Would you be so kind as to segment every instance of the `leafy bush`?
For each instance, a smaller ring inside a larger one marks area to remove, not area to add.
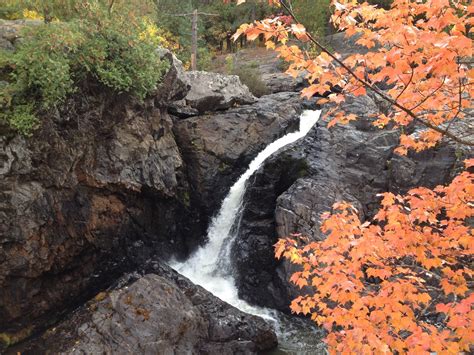
[[[268,89],[263,81],[260,73],[258,69],[253,67],[250,65],[244,65],[235,68],[232,74],[239,76],[242,83],[246,85],[249,89],[255,96],[260,97],[268,93]]]
[[[23,39],[15,52],[4,52],[0,57],[0,71],[7,74],[8,84],[0,88],[0,119],[8,122],[11,127],[24,134],[29,134],[38,124],[38,120],[34,119],[36,111],[49,109],[61,104],[67,96],[76,90],[80,82],[92,77],[105,86],[121,93],[126,92],[142,100],[154,89],[168,67],[168,63],[161,62],[156,51],[156,37],[146,35],[149,25],[144,18],[136,18],[129,12],[111,13],[97,3],[90,2],[82,8],[84,12],[79,20],[73,20],[69,22],[54,22],[25,29]]]
[[[14,129],[23,135],[27,136],[31,135],[33,129],[39,125],[39,121],[33,112],[33,105],[29,104],[15,106],[6,112],[5,116],[8,124]]]
[[[212,68],[213,54],[209,49],[200,47],[198,48],[197,59],[197,69],[200,70],[209,70]]]
[[[71,70],[71,55],[76,52],[85,39],[77,30],[67,23],[52,23],[50,24],[26,29],[24,40],[15,52],[11,54],[9,65],[13,68],[11,75],[11,85],[14,89],[14,105],[18,101],[37,99],[41,108],[51,108],[63,100],[73,89],[73,80]]]
[[[225,58],[225,69],[228,74],[236,75],[239,76],[241,82],[249,88],[253,95],[260,97],[268,93],[268,89],[262,79],[261,74],[258,68],[258,63],[254,62],[247,63],[243,65],[236,65],[234,61],[234,57],[230,55]]]

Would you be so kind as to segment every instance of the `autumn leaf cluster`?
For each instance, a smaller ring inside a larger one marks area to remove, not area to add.
[[[388,125],[399,127],[402,133],[398,153],[406,154],[408,149],[419,151],[432,147],[444,136],[473,145],[472,140],[465,140],[450,131],[457,122],[465,118],[467,109],[472,106],[474,70],[465,63],[473,56],[473,43],[471,39],[474,29],[474,5],[461,1],[437,0],[418,1],[406,0],[395,0],[390,10],[351,0],[333,1],[332,23],[339,29],[345,31],[347,37],[356,36],[358,44],[371,50],[365,54],[354,54],[344,58],[320,46],[321,53],[316,57],[290,41],[291,38],[318,43],[305,29],[302,24],[295,22],[290,25],[276,18],[243,25],[234,36],[246,35],[249,41],[263,35],[267,48],[276,49],[281,57],[290,63],[288,73],[296,77],[304,72],[310,85],[302,91],[303,96],[323,95],[337,88],[340,93],[334,92],[325,101],[340,104],[348,94],[364,96],[369,89],[388,102],[390,109],[374,117],[374,125],[382,128]],[[351,120],[336,107],[332,124],[344,123]],[[416,134],[407,134],[414,123],[421,124],[426,129]]]
[[[329,332],[326,340],[332,352],[375,353],[386,353],[391,352],[420,354],[432,352],[457,354],[462,351],[469,351],[469,346],[474,343],[474,294],[468,291],[473,279],[474,272],[472,265],[474,250],[473,228],[468,225],[468,220],[474,216],[474,205],[465,201],[472,201],[474,194],[474,174],[465,171],[454,179],[447,187],[440,186],[432,190],[425,188],[413,189],[403,196],[387,193],[383,195],[380,209],[372,222],[361,222],[355,209],[349,204],[339,203],[334,206],[335,213],[323,216],[322,230],[328,238],[321,242],[308,242],[302,237],[297,236],[279,241],[276,245],[276,256],[288,258],[293,264],[301,265],[301,270],[292,275],[291,281],[305,290],[305,295],[296,298],[290,306],[294,312],[309,315]],[[474,160],[470,160],[467,164],[472,167]]]
[[[373,221],[362,222],[352,205],[342,202],[334,205],[334,212],[323,216],[322,231],[328,236],[323,242],[312,242],[300,234],[281,240],[275,245],[276,258],[283,257],[301,269],[290,280],[302,289],[302,295],[292,302],[291,309],[295,312],[307,315],[328,331],[327,341],[330,351],[336,353],[443,353],[456,354],[470,351],[474,341],[473,255],[474,251],[472,220],[474,216],[474,175],[465,170],[448,185],[430,189],[419,187],[402,196],[391,193],[381,194],[381,207]],[[420,151],[433,147],[444,137],[461,144],[473,146],[472,132],[460,132],[454,128],[468,116],[467,112],[472,106],[474,70],[468,65],[473,55],[474,7],[471,2],[452,0],[394,0],[390,10],[353,0],[332,1],[332,23],[369,52],[363,54],[353,54],[343,57],[330,51],[308,32],[283,1],[278,1],[292,16],[292,22],[276,17],[241,26],[233,38],[245,35],[250,40],[263,37],[267,48],[276,50],[281,58],[289,62],[288,73],[295,77],[303,74],[310,84],[301,92],[305,97],[326,96],[319,103],[330,103],[332,119],[328,126],[346,123],[358,118],[354,115],[343,112],[339,106],[348,95],[365,95],[369,92],[388,104],[373,119],[373,124],[380,128],[388,127],[400,129],[400,143],[395,153],[407,154],[408,150]],[[315,44],[320,54],[314,55],[294,40]],[[466,161],[467,168],[472,170],[473,159]]]

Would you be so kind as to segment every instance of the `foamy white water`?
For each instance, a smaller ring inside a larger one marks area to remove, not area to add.
[[[247,170],[232,187],[224,200],[218,213],[212,220],[208,230],[208,242],[194,253],[189,259],[182,263],[172,262],[171,266],[196,284],[200,285],[224,301],[247,313],[254,314],[270,320],[275,320],[272,311],[250,305],[238,297],[238,293],[230,267],[230,248],[235,236],[231,234],[232,227],[238,217],[241,208],[247,180],[262,164],[266,159],[283,147],[305,136],[318,120],[322,111],[304,111],[300,117],[299,130],[288,134],[276,140],[259,153],[249,166]]]

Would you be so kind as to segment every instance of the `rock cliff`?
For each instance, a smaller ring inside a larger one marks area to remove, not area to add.
[[[142,103],[124,94],[118,95],[91,81],[59,108],[43,115],[40,129],[28,138],[8,133],[0,139],[0,347],[12,345],[54,324],[56,331],[49,331],[20,346],[24,352],[116,352],[126,346],[135,351],[151,352],[171,348],[197,352],[252,352],[273,347],[276,342],[275,334],[263,321],[240,312],[162,266],[145,272],[143,266],[151,260],[165,260],[172,256],[182,258],[203,242],[208,222],[233,183],[256,154],[273,140],[296,128],[299,114],[313,103],[301,100],[294,92],[278,93],[255,99],[237,77],[201,72],[184,72],[180,62],[166,50],[159,49],[160,55],[171,63],[169,71],[156,91]],[[1,46],[12,51],[20,39],[21,21],[3,21],[0,25]],[[143,272],[125,285],[113,286],[122,273],[142,268]],[[69,315],[70,310],[107,288],[107,300],[93,301]],[[135,312],[138,306],[127,298],[132,292],[139,300],[145,314]],[[170,331],[159,315],[166,315],[176,334]],[[148,312],[151,321],[140,324]],[[123,340],[118,346],[115,336]]]

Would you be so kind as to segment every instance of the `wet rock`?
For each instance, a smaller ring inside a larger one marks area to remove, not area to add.
[[[275,347],[277,342],[275,334],[270,326],[258,317],[246,314],[223,302],[202,288],[193,284],[187,279],[181,276],[168,267],[156,264],[141,274],[131,274],[122,279],[122,284],[111,291],[100,293],[85,306],[80,308],[53,329],[48,331],[39,337],[10,351],[20,351],[25,354],[48,353],[80,354],[87,353],[124,353],[165,354],[169,353],[204,354],[232,354],[239,353],[252,354]]]
[[[193,191],[192,197],[201,204],[203,215],[208,216],[214,213],[230,187],[245,170],[252,159],[269,143],[286,133],[297,128],[298,118],[305,105],[297,93],[281,93],[262,97],[255,104],[232,108],[224,112],[199,116],[177,122],[174,131],[186,164],[189,178]]]
[[[191,85],[191,89],[185,98],[186,104],[202,113],[209,111],[216,111],[230,108],[236,105],[242,105],[254,103],[256,99],[250,92],[248,88],[240,82],[240,79],[235,75],[226,75],[201,71],[191,71],[186,73]]]
[[[272,246],[278,238],[301,232],[312,240],[321,240],[325,237],[320,231],[320,213],[331,210],[333,203],[343,200],[353,203],[363,220],[371,218],[379,206],[377,194],[387,191],[399,193],[419,185],[431,187],[447,182],[452,177],[457,161],[454,147],[446,143],[430,151],[403,157],[396,155],[393,151],[398,144],[398,132],[394,130],[378,130],[371,125],[371,114],[377,112],[376,104],[368,97],[348,98],[343,107],[344,111],[356,114],[360,119],[347,125],[338,125],[330,129],[326,128],[328,119],[322,120],[309,132],[307,136],[268,160],[251,179],[244,200],[244,207],[237,240],[233,247],[233,262],[237,271],[237,283],[240,295],[245,299],[258,305],[272,307],[287,311],[289,303],[300,291],[288,283],[288,279],[295,270],[289,263],[275,260]],[[282,185],[281,178],[288,175],[289,166],[301,166],[299,172],[292,175]]]

